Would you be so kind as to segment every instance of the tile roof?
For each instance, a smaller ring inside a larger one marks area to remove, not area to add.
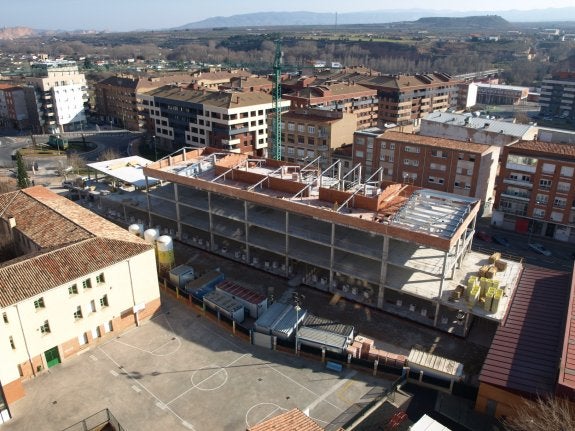
[[[515,143],[510,146],[510,153],[515,153],[514,149],[515,150],[526,150],[530,152],[541,153],[547,153],[551,155],[558,156],[562,156],[575,157],[575,146],[570,144],[563,144],[547,142],[537,141],[521,141],[516,143]]]
[[[272,95],[262,92],[237,92],[233,91],[227,92],[197,90],[187,89],[171,86],[165,86],[146,93],[149,96],[200,104],[230,109],[257,105],[272,104]]]
[[[479,381],[529,395],[554,393],[563,342],[564,321],[571,282],[571,273],[535,267],[526,267],[522,274],[503,325],[498,328],[480,374]]]
[[[267,420],[247,429],[250,431],[323,431],[324,429],[317,424],[300,410],[296,408],[293,409]]]
[[[63,284],[150,250],[151,246],[136,236],[63,197],[58,195],[43,187],[38,186],[0,195],[0,217],[7,225],[9,217],[13,217],[16,223],[15,229],[36,245],[36,251],[5,262],[0,262],[0,308],[23,300]]]
[[[570,389],[571,395],[575,390],[575,277],[572,281],[568,312],[567,315],[562,357],[559,377],[558,381],[559,385]]]
[[[423,145],[469,152],[481,154],[490,149],[489,145],[443,138],[439,138],[407,133],[397,132],[388,130],[377,138],[381,140],[386,140]]]
[[[333,96],[344,96],[348,95],[352,97],[355,95],[362,95],[366,94],[376,95],[376,90],[374,90],[359,84],[343,83],[334,83],[336,84],[322,85],[315,85],[304,88],[295,92],[284,95],[287,98],[291,97],[306,98],[328,97]]]

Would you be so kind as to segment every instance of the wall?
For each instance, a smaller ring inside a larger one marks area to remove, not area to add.
[[[487,414],[487,408],[488,400],[492,400],[497,402],[495,413],[495,417],[500,418],[504,416],[508,418],[513,417],[516,413],[516,408],[523,403],[524,398],[510,391],[505,390],[496,386],[484,383],[480,383],[479,392],[476,401],[475,410],[483,414]]]

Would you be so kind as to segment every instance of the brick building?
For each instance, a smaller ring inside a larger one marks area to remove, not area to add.
[[[365,167],[365,177],[370,176],[381,167],[383,179],[476,198],[484,202],[493,197],[493,191],[497,169],[497,149],[489,145],[390,131],[376,136],[358,131],[354,138],[354,165],[358,163]]]
[[[493,224],[515,231],[545,236],[563,241],[575,242],[575,189],[574,185],[575,165],[575,149],[572,145],[533,141],[521,141],[512,145],[504,147],[503,151],[492,220]]]
[[[10,127],[22,130],[27,129],[39,132],[41,128],[36,101],[34,88],[30,86],[24,86],[9,84],[0,84],[0,127]]]
[[[328,110],[354,114],[356,118],[356,129],[361,129],[376,126],[378,119],[378,108],[377,91],[358,84],[352,81],[347,82],[327,83],[319,85],[313,84],[293,92],[282,95],[283,99],[291,101],[291,106],[295,108],[319,108]]]
[[[331,153],[334,149],[353,142],[353,136],[356,129],[356,118],[353,114],[336,111],[330,111],[319,109],[304,109],[300,108],[291,110],[282,114],[282,159],[291,162],[297,162],[305,159],[310,161],[318,157],[322,158],[322,166],[327,167],[331,160]]]
[[[130,75],[122,76],[113,76],[96,83],[95,88],[96,112],[101,120],[132,131],[139,131],[144,129],[145,123],[141,108],[139,106],[141,102],[138,93],[149,91],[170,84],[188,85],[192,82],[192,78],[190,74],[173,74],[169,75],[151,75],[138,77]]]

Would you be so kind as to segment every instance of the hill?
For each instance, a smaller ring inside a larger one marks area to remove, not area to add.
[[[483,17],[488,18],[487,23],[495,24],[493,12],[485,11],[470,11],[466,12],[439,10],[413,9],[405,10],[387,10],[346,13],[318,13],[301,11],[297,12],[277,12],[255,13],[227,16],[212,17],[201,21],[189,23],[175,28],[175,30],[192,29],[247,27],[313,25],[329,26],[355,24],[381,24],[420,20],[424,18],[476,18]],[[567,7],[565,8],[550,8],[524,11],[518,10],[498,11],[499,23],[518,22],[575,21],[575,7]]]
[[[510,23],[501,17],[496,15],[489,15],[485,16],[451,17],[431,17],[421,18],[409,24],[414,27],[425,29],[453,29],[484,30],[503,30],[512,27]]]

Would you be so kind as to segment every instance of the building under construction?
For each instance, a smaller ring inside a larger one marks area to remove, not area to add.
[[[379,170],[363,182],[360,165],[343,176],[338,162],[322,170],[317,159],[304,166],[241,154],[223,153],[215,149],[193,149],[187,148],[143,168],[144,176],[162,181],[141,192],[147,203],[138,204],[141,218],[143,206],[147,206],[146,223],[173,235],[184,242],[237,261],[287,278],[295,284],[300,283],[461,335],[467,333],[473,317],[498,321],[502,319],[520,273],[521,264],[506,261],[497,274],[490,273],[501,292],[494,307],[484,301],[483,285],[470,297],[469,276],[475,276],[489,264],[488,256],[470,251],[480,202],[476,199],[415,187],[408,184],[383,184]],[[135,214],[123,198],[124,209],[115,213]]]

